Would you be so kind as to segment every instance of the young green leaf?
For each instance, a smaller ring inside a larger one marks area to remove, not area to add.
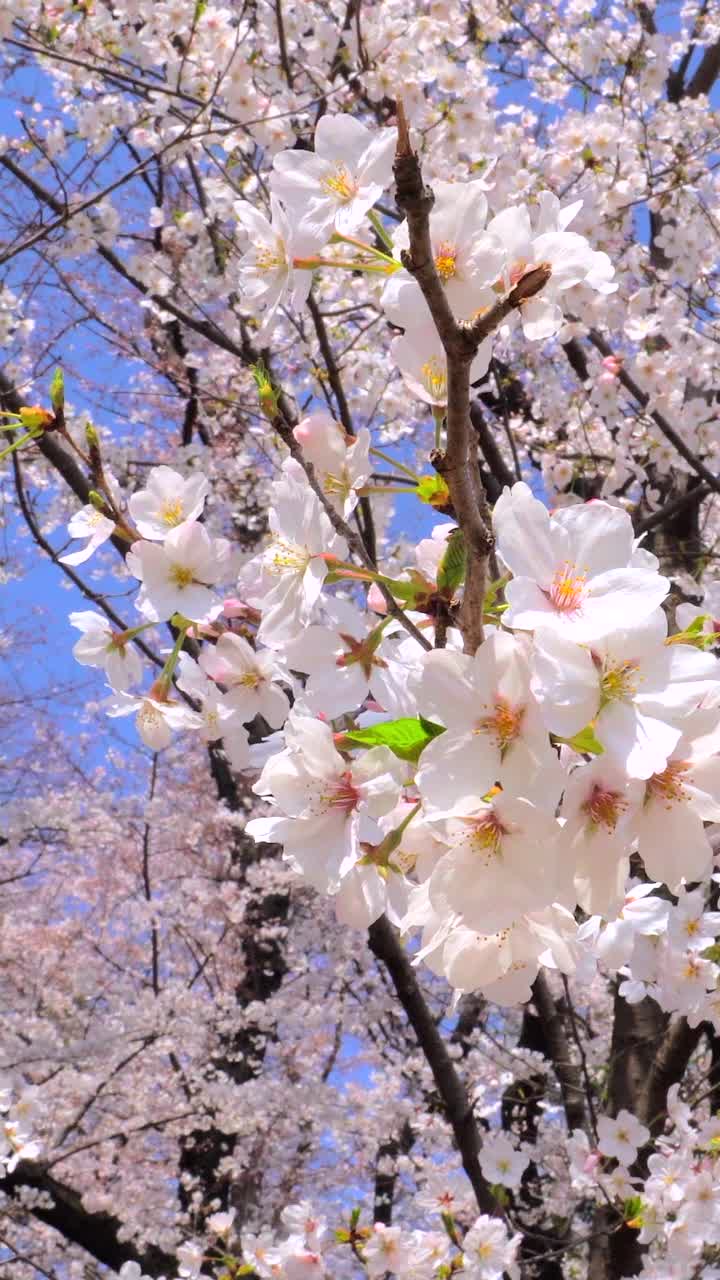
[[[353,745],[371,747],[381,745],[386,746],[399,758],[416,764],[425,747],[433,739],[445,731],[443,727],[421,717],[415,718],[408,717],[384,722],[361,729],[351,730],[345,733],[342,741]]]

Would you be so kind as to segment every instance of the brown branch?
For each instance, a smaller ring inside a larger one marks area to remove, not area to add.
[[[446,453],[432,457],[437,471],[446,479],[458,524],[463,532],[468,553],[465,586],[459,621],[466,651],[473,654],[483,639],[483,616],[488,574],[488,561],[494,545],[490,515],[477,464],[477,443],[470,422],[470,367],[479,347],[509,314],[542,289],[549,278],[550,268],[543,264],[528,271],[505,297],[469,325],[458,321],[453,314],[435,265],[430,229],[430,216],[434,201],[432,190],[424,185],[419,157],[413,150],[402,104],[398,101],[398,141],[394,169],[397,205],[407,218],[410,248],[402,254],[403,265],[419,284],[445,352],[447,371]]]
[[[340,421],[347,435],[352,436],[356,434],[352,416],[346,397],[338,364],[327,331],[324,318],[312,291],[308,297],[308,305],[335,400]],[[366,496],[361,498],[359,506],[362,513],[362,537],[373,564],[377,562],[377,551],[375,529],[370,500]]]
[[[581,1069],[572,1059],[563,1017],[558,1007],[545,974],[541,968],[532,988],[534,1003],[540,1017],[549,1054],[560,1087],[568,1130],[584,1129],[586,1124],[585,1095],[581,1080]]]
[[[714,492],[720,492],[720,477],[716,476],[688,446],[680,435],[664,416],[656,410],[648,410],[650,398],[641,388],[632,376],[621,366],[617,375],[620,382],[631,394],[643,410],[647,411],[662,433],[673,445],[680,455]],[[614,355],[613,349],[598,331],[590,329],[587,336],[592,345],[605,357]]]
[[[33,1203],[30,1211],[36,1219],[57,1231],[69,1242],[82,1248],[99,1262],[117,1271],[125,1262],[132,1261],[139,1263],[142,1273],[152,1277],[175,1274],[176,1260],[152,1244],[143,1249],[122,1238],[125,1226],[119,1218],[109,1212],[88,1212],[83,1208],[81,1198],[75,1191],[53,1177],[39,1164],[22,1160],[12,1173],[8,1173],[0,1179],[0,1191],[14,1201],[15,1193],[26,1189],[47,1194],[51,1199],[51,1205]]]
[[[369,928],[369,945],[374,954],[386,967],[399,1000],[416,1035],[420,1047],[430,1068],[452,1129],[465,1171],[472,1185],[480,1212],[498,1215],[498,1205],[479,1165],[480,1135],[465,1087],[451,1059],[422,993],[413,969],[387,918],[383,916]]]
[[[713,45],[707,47],[699,65],[686,89],[685,96],[693,98],[709,93],[720,74],[720,41],[716,41]]]
[[[636,524],[635,530],[638,535],[648,532],[683,512],[686,508],[698,505],[713,492],[708,484],[702,482],[686,492],[671,500]]]

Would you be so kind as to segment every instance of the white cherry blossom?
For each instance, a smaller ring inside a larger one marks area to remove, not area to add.
[[[162,545],[148,541],[134,542],[128,557],[128,564],[134,575],[142,581],[148,616],[157,621],[169,620],[176,612],[195,622],[206,621],[221,612],[222,606],[212,589],[219,578],[222,568],[214,542],[203,525],[189,520],[170,531]]]
[[[522,788],[522,782],[547,758],[549,751],[547,735],[529,690],[528,652],[522,640],[500,631],[490,634],[473,658],[450,650],[436,650],[425,655],[417,702],[425,716],[444,722],[447,731],[424,748],[416,781],[428,809],[446,813],[456,811],[465,799],[482,797],[503,777],[504,782]]]
[[[681,735],[683,722],[718,685],[718,661],[687,645],[666,645],[667,622],[660,609],[631,629],[614,631],[581,649],[561,632],[539,626],[534,636],[532,688],[548,728],[561,736],[571,737],[589,723],[608,754],[626,769],[630,777],[646,778],[662,770]]]
[[[206,476],[198,472],[186,476],[165,465],[151,469],[144,488],[132,495],[128,502],[128,510],[142,538],[163,541],[170,531],[184,522],[197,520],[202,513],[209,486]]]
[[[662,769],[645,781],[641,809],[635,819],[639,853],[649,874],[675,888],[683,877],[688,881],[699,879],[707,869],[712,853],[712,847],[704,823],[720,821],[720,737],[717,731],[696,739],[689,735],[682,738]]]
[[[483,290],[501,276],[505,266],[505,247],[499,238],[484,232],[488,209],[485,182],[480,179],[469,182],[435,182],[433,186],[435,201],[430,217],[430,233],[436,270],[444,287],[451,307],[458,318],[469,318],[485,301]],[[382,305],[387,317],[394,323],[405,327],[409,310],[424,312],[426,305],[418,284],[405,272],[399,272],[390,279],[383,292]],[[403,221],[394,232],[392,239],[395,256],[410,248],[407,223]]]
[[[502,618],[505,625],[531,631],[541,626],[550,626],[579,643],[593,641],[621,627],[629,628],[646,619],[662,601],[668,589],[668,580],[649,569],[633,567],[634,534],[628,513],[601,501],[563,508],[551,516],[524,482],[518,482],[499,497],[492,516],[500,555],[514,576],[505,589],[509,608]]]
[[[605,1157],[617,1159],[621,1164],[628,1166],[633,1163],[639,1150],[649,1139],[650,1133],[647,1127],[639,1122],[627,1109],[621,1109],[615,1118],[604,1115],[598,1118],[598,1148]]]
[[[262,619],[258,634],[259,640],[268,645],[281,646],[296,635],[309,622],[312,611],[321,594],[323,582],[328,572],[328,558],[343,558],[347,552],[346,544],[333,530],[328,517],[306,481],[286,473],[272,485],[273,506],[270,513],[271,540],[257,564],[262,574],[261,582],[255,591],[255,598],[262,607]]]
[[[301,261],[317,253],[322,246],[323,237],[293,223],[279,201],[271,194],[270,203],[271,221],[248,201],[235,203],[235,217],[249,238],[249,247],[241,258],[237,268],[243,303],[261,318],[261,326],[258,337],[262,338],[271,330],[279,307],[287,301],[296,311],[304,305],[312,284],[312,269],[295,266],[295,260]]]
[[[111,537],[115,529],[115,522],[98,510],[93,505],[89,504],[72,516],[68,524],[68,532],[72,538],[86,538],[85,546],[76,551],[66,553],[58,558],[60,562],[72,566],[84,563],[91,558],[95,551]]]
[[[248,722],[258,715],[262,716],[271,728],[279,728],[286,718],[290,707],[287,693],[275,682],[280,673],[276,655],[272,652],[254,649],[242,636],[225,631],[214,646],[203,648],[199,658],[199,665],[207,676],[225,686],[226,692],[224,700],[228,706],[236,710],[244,722]]]
[[[507,289],[533,267],[548,264],[551,268],[550,280],[539,295],[524,302],[520,313],[525,336],[532,340],[544,340],[556,333],[563,324],[563,312],[557,301],[564,292],[575,285],[583,283],[603,294],[613,293],[618,287],[613,281],[614,269],[607,255],[593,250],[585,238],[565,229],[582,207],[582,200],[561,209],[557,197],[548,191],[542,191],[538,199],[539,208],[534,228],[527,205],[511,206],[498,213],[488,224],[487,231],[501,242],[505,251],[506,263],[504,284]]]
[[[335,507],[346,518],[351,515],[359,500],[361,490],[368,480],[372,469],[369,456],[370,434],[367,428],[361,428],[356,437],[346,437],[344,430],[329,414],[318,411],[301,419],[293,431],[305,457],[312,463],[317,478],[324,492]],[[290,458],[282,468],[291,474],[297,474],[298,464]]]
[[[77,611],[69,615],[69,622],[83,633],[73,647],[73,655],[80,664],[103,669],[112,688],[122,693],[141,680],[143,667],[139,653],[125,633],[114,630],[106,617],[91,611]]]
[[[300,150],[283,151],[275,156],[270,188],[286,205],[292,218],[298,221],[300,228],[329,239],[333,230],[343,235],[350,235],[358,230],[367,213],[390,183],[397,136],[395,129],[370,130],[358,120],[346,114],[325,114],[315,129],[315,152]]]
[[[257,840],[283,842],[286,860],[320,891],[337,893],[343,877],[363,858],[363,843],[380,841],[382,834],[375,820],[391,810],[398,800],[401,772],[398,761],[386,747],[375,747],[356,760],[345,759],[335,748],[330,727],[322,721],[292,715],[285,726],[286,749],[268,760],[253,790],[260,796],[271,798],[285,816],[257,818],[248,823],[245,830]]]
[[[480,1155],[480,1165],[484,1175],[489,1183],[502,1185],[511,1188],[519,1188],[523,1174],[529,1163],[529,1157],[523,1150],[516,1148],[506,1133],[494,1133],[484,1139]]]

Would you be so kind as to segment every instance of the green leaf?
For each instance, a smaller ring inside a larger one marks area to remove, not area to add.
[[[463,532],[459,529],[454,529],[447,541],[447,548],[440,564],[437,577],[437,583],[439,590],[453,594],[464,581],[466,570],[466,552]]]
[[[497,605],[498,598],[507,585],[510,580],[510,575],[506,574],[490,583],[486,592],[484,603],[484,612],[487,613],[498,609],[503,610],[508,606],[502,605]]]
[[[343,740],[354,745],[370,747],[382,745],[387,747],[400,759],[416,763],[424,749],[431,740],[445,732],[443,727],[421,717],[415,718],[408,717],[380,723],[363,729],[351,730],[343,734]]]
[[[55,369],[50,386],[50,398],[53,409],[56,414],[64,409],[64,377],[62,369],[59,367]]]
[[[639,1196],[634,1196],[629,1198],[624,1202],[623,1215],[626,1224],[637,1229],[642,1226],[642,1217],[644,1206],[643,1199]]]
[[[444,479],[439,475],[435,473],[421,477],[415,491],[420,500],[428,505],[437,508],[446,507],[450,502],[450,495],[448,487]]]
[[[594,755],[604,754],[604,746],[597,738],[592,725],[588,725],[571,738],[564,738],[553,735],[555,741],[564,743],[580,753],[586,753]]]

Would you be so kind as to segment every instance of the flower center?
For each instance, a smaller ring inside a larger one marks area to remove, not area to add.
[[[420,374],[422,384],[435,401],[445,403],[447,399],[447,373],[445,363],[433,355],[428,361],[421,366]]]
[[[475,853],[490,853],[496,856],[499,852],[503,837],[509,833],[508,827],[504,826],[495,810],[491,807],[487,812],[478,817],[466,820],[470,835],[470,840]]]
[[[272,272],[287,268],[287,258],[282,243],[278,242],[274,247],[264,246],[256,250],[255,257],[255,264],[257,269],[262,272]]]
[[[630,700],[637,694],[638,684],[636,677],[639,667],[638,662],[626,661],[614,666],[608,666],[602,673],[600,690],[601,694],[601,704],[605,705],[614,701]]]
[[[445,283],[456,275],[457,267],[457,250],[456,246],[443,240],[438,247],[435,257],[435,266],[438,274],[442,282]]]
[[[262,678],[257,671],[248,671],[232,680],[233,685],[255,689],[260,685]]]
[[[338,165],[333,173],[325,176],[320,183],[327,193],[333,196],[341,203],[348,203],[356,196],[358,189],[357,185],[346,166]]]
[[[154,729],[162,723],[162,715],[151,702],[145,700],[139,710],[138,715],[138,725],[150,730]]]
[[[549,591],[549,598],[557,610],[562,613],[575,613],[580,609],[586,594],[586,588],[587,574],[577,574],[575,565],[565,561],[555,572]]]
[[[517,739],[520,734],[524,712],[524,708],[515,708],[501,695],[497,695],[492,713],[484,717],[478,722],[475,733],[487,733],[492,737],[502,753]]]
[[[183,590],[192,584],[194,580],[193,570],[184,565],[174,564],[170,566],[169,576],[171,581],[178,589]]]
[[[666,808],[670,809],[674,803],[681,802],[688,798],[688,793],[683,781],[684,776],[689,772],[690,765],[686,762],[680,761],[669,761],[664,771],[653,775],[646,784],[645,803],[654,798],[664,804]]]
[[[300,547],[282,538],[276,538],[271,546],[266,563],[270,572],[280,574],[288,570],[292,570],[304,573],[311,558],[306,548]]]
[[[163,523],[171,527],[175,527],[182,523],[184,514],[181,499],[167,500],[162,506],[160,512]]]
[[[348,770],[333,780],[330,791],[321,798],[327,808],[338,808],[347,813],[352,812],[357,806],[360,800],[360,793],[354,785],[351,771]]]
[[[596,783],[593,786],[589,796],[582,806],[582,810],[586,813],[593,827],[603,827],[609,832],[613,832],[620,817],[627,807],[627,802],[621,793]]]
[[[346,500],[353,488],[352,483],[347,474],[339,476],[328,472],[323,475],[322,479],[323,489],[326,494],[333,496],[339,496]]]

